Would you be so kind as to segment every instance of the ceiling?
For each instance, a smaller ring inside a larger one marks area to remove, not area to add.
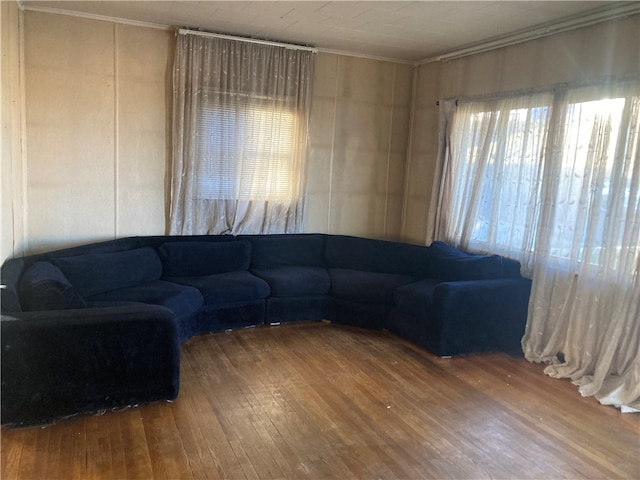
[[[53,9],[91,16],[103,16],[159,25],[185,27],[219,33],[308,45],[327,50],[415,62],[505,37],[519,37],[535,28],[534,36],[541,34],[560,21],[572,24],[579,18],[640,4],[636,2],[584,1],[391,1],[103,1],[58,1],[24,0],[20,3],[26,9],[48,10]]]

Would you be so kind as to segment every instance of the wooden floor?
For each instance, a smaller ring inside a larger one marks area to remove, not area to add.
[[[583,399],[570,382],[552,379],[542,374],[542,367],[500,353],[441,360],[385,332],[360,330],[322,322],[242,330],[196,337],[183,344],[180,397],[173,403],[160,403],[96,415],[76,417],[45,428],[1,429],[1,478],[43,479],[276,478],[422,478],[455,479],[640,478],[640,415],[622,414],[612,407],[601,406],[593,398]]]

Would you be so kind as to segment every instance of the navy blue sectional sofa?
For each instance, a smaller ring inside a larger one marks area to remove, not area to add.
[[[365,328],[386,329],[440,356],[496,351],[519,352],[527,315],[530,281],[520,276],[518,262],[497,256],[470,255],[437,241],[429,247],[339,235],[300,234],[290,235],[206,236],[154,236],[125,238],[8,260],[2,265],[1,378],[1,423],[34,424],[69,415],[175,398],[179,390],[180,344],[197,334],[258,325],[324,319]]]

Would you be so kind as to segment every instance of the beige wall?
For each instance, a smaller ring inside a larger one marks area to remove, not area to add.
[[[595,81],[611,75],[640,74],[640,16],[636,15],[626,19],[608,22],[551,36],[517,45],[467,57],[455,61],[426,64],[418,68],[412,145],[408,168],[408,187],[406,193],[405,221],[402,235],[405,240],[424,244],[427,240],[427,218],[437,151],[437,100],[456,97],[480,95],[549,86],[564,82],[569,83]]]
[[[412,66],[367,59],[320,53],[316,62],[311,117],[311,145],[305,216],[305,231],[310,232],[335,233],[390,239],[399,239],[404,188],[407,132],[411,91]]]
[[[32,253],[46,249],[134,234],[162,234],[165,230],[165,175],[170,137],[167,117],[170,88],[167,82],[174,35],[169,31],[136,27],[68,16],[25,11],[24,26],[26,149],[26,203],[24,207],[26,253]]]
[[[21,126],[22,122],[21,109],[20,77],[20,16],[17,2],[10,2],[0,2],[0,7],[2,58],[1,72],[2,112],[2,134],[0,143],[2,147],[2,154],[0,167],[1,189],[1,202],[0,219],[1,223],[0,242],[0,253],[2,259],[12,256],[21,250],[22,226],[20,213],[22,208],[21,140]],[[14,219],[14,209],[18,214]]]

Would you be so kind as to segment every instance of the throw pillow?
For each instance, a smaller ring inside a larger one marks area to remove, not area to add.
[[[154,248],[148,247],[105,253],[94,253],[53,259],[51,263],[60,268],[69,281],[84,298],[123,288],[127,288],[151,282],[159,279],[162,273],[162,264]]]
[[[22,307],[24,311],[59,310],[64,309],[85,308],[86,304],[82,297],[78,294],[60,270],[50,262],[36,262],[24,272],[19,283],[19,294]]]

